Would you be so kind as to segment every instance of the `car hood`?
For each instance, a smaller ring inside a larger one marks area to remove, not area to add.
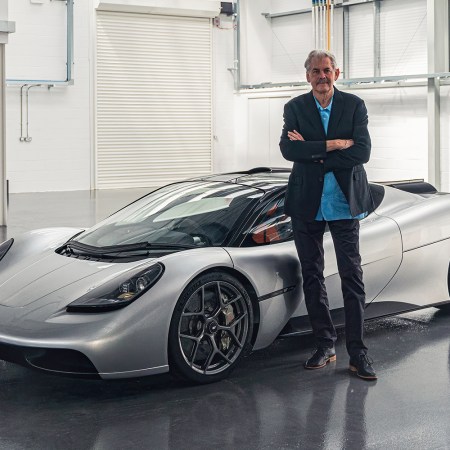
[[[51,294],[61,302],[63,306],[80,297],[90,290],[102,284],[111,278],[138,266],[151,264],[155,259],[148,259],[130,263],[110,263],[81,260],[60,255],[53,250],[49,250],[40,254],[29,257],[9,267],[0,273],[0,305],[19,308],[25,307]],[[63,290],[69,286],[71,290]],[[70,298],[66,295],[70,291]]]

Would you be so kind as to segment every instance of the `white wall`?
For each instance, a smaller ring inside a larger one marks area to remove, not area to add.
[[[271,25],[269,21],[260,12],[270,11],[271,0],[259,0],[257,1],[245,1],[240,3],[241,23],[241,80],[242,84],[258,84],[265,81],[270,81],[271,75],[271,62],[272,48]]]
[[[369,113],[369,129],[372,141],[372,152],[371,159],[367,165],[368,178],[374,181],[386,181],[404,179],[427,178],[427,110],[426,87],[399,88],[378,89],[351,91],[364,99]]]
[[[419,178],[427,179],[427,108],[426,87],[397,87],[380,89],[357,89],[349,91],[364,99],[369,113],[369,129],[372,140],[372,153],[370,162],[366,166],[369,178],[373,181],[386,181]],[[306,89],[286,90],[277,89],[242,92],[237,99],[240,120],[236,121],[236,133],[240,137],[236,144],[239,152],[242,156],[239,161],[240,167],[248,168],[269,165],[288,168],[292,164],[281,159],[278,145],[282,127],[282,106],[291,98],[306,92]],[[442,88],[441,120],[442,132],[442,186],[444,191],[450,191],[450,163],[449,159],[450,131],[448,118],[450,114],[450,87],[446,86]]]
[[[369,178],[374,181],[385,181],[427,177],[427,108],[425,87],[413,87],[409,88],[361,89],[350,91],[365,100],[369,116],[369,129],[372,140],[372,154],[370,162],[366,166]],[[306,92],[306,89],[254,93],[250,92],[241,94],[239,101],[241,108],[246,108],[248,112],[248,120],[241,123],[237,132],[247,136],[247,140],[240,143],[242,152],[248,147],[248,157],[244,159],[246,168],[257,166],[272,165],[290,167],[292,164],[280,158],[278,145],[282,126],[283,105],[291,98]],[[450,96],[450,89],[446,94]]]
[[[89,56],[91,48],[90,23],[91,12],[89,0],[75,2],[74,11],[74,21],[75,35],[74,47],[75,63],[73,71],[75,82],[73,86],[52,88],[38,87],[29,90],[29,134],[32,138],[31,142],[20,142],[20,88],[16,86],[8,86],[6,92],[7,124],[6,146],[7,150],[7,176],[10,192],[16,192],[89,189],[91,176],[91,123],[92,111],[90,99],[91,91],[90,81],[92,68]],[[8,2],[10,19],[16,22],[16,32],[11,35],[6,50],[6,79],[45,79],[60,80],[66,78],[66,11],[65,2],[45,0],[43,4],[33,4],[28,0],[16,0]]]

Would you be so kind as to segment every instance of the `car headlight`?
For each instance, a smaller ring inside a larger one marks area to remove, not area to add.
[[[0,244],[0,261],[1,261],[11,247],[14,241],[12,238]]]
[[[114,310],[125,307],[138,298],[155,284],[163,274],[164,268],[163,264],[158,263],[142,270],[142,268],[135,269],[134,273],[129,271],[121,276],[109,281],[102,285],[93,289],[67,306],[66,310],[69,312],[101,312]]]

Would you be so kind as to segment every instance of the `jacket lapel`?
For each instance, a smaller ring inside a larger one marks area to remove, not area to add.
[[[326,137],[322,122],[312,91],[310,91],[306,96],[306,102],[308,111],[307,118],[316,131],[320,134],[324,141]]]
[[[344,102],[343,97],[340,92],[340,91],[334,88],[334,94],[329,123],[328,128],[327,137],[330,139],[334,139],[336,135],[337,128],[343,112],[344,108]]]

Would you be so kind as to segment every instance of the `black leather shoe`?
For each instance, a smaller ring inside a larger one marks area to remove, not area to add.
[[[330,361],[336,361],[336,356],[334,347],[330,348],[326,348],[318,347],[312,356],[306,361],[305,366],[306,369],[319,369],[326,366]]]
[[[367,355],[362,354],[355,358],[350,358],[349,370],[356,375],[361,378],[367,380],[376,380],[377,378],[376,374],[372,366],[373,362]]]

